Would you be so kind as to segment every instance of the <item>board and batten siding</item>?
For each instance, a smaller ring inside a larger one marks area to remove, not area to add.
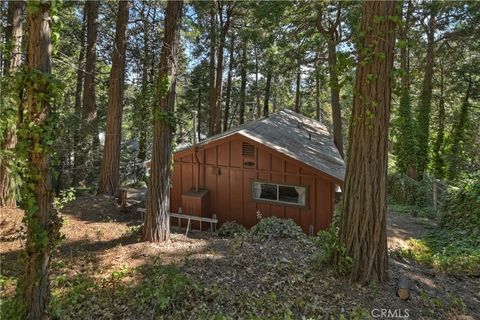
[[[279,152],[241,135],[234,135],[198,147],[197,155],[200,165],[196,163],[192,149],[182,151],[174,154],[174,162],[171,193],[171,212],[177,212],[181,206],[181,195],[194,187],[199,172],[199,188],[209,190],[208,203],[208,216],[216,215],[220,223],[234,220],[248,228],[254,226],[257,222],[257,210],[264,217],[274,216],[293,219],[307,234],[312,225],[315,233],[328,227],[331,222],[334,208],[335,192],[335,181],[325,174]],[[307,203],[305,207],[301,207],[256,201],[252,199],[252,181],[262,181],[274,183],[304,186],[307,188]],[[255,148],[254,156],[242,156],[242,143],[252,144]],[[244,161],[250,161],[254,163],[250,168],[244,168]]]

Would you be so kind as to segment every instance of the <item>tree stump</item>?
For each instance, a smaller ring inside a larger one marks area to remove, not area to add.
[[[127,199],[127,189],[119,189],[118,192],[118,198],[117,203],[121,208],[125,208],[126,207]]]
[[[410,296],[410,287],[411,283],[409,279],[408,278],[404,276],[400,276],[399,280],[398,278],[397,291],[397,295],[403,300],[407,300]]]

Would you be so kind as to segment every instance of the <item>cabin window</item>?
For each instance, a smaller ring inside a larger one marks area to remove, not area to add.
[[[289,185],[268,183],[255,181],[252,184],[252,198],[255,200],[266,201],[284,204],[288,204],[301,206],[305,206],[306,202],[306,187]]]

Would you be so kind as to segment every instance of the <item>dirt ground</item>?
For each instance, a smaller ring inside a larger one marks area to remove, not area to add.
[[[134,206],[127,212],[120,212],[113,200],[107,197],[84,196],[68,204],[61,210],[64,220],[62,231],[66,237],[52,261],[52,278],[59,274],[70,277],[86,273],[100,280],[109,276],[111,272],[120,268],[134,268],[149,264],[154,260],[163,264],[175,264],[184,273],[201,285],[210,288],[211,295],[200,302],[189,311],[189,318],[195,319],[195,315],[207,311],[242,319],[249,315],[255,314],[262,318],[279,318],[286,312],[293,312],[292,318],[297,319],[308,316],[318,319],[338,319],[342,314],[350,318],[358,310],[365,310],[373,316],[372,310],[380,309],[399,310],[408,309],[409,319],[480,319],[480,279],[442,274],[393,255],[389,259],[390,280],[382,285],[373,285],[366,287],[352,286],[347,279],[336,277],[331,269],[323,267],[314,267],[318,248],[311,240],[271,240],[265,242],[218,238],[214,233],[193,231],[186,237],[183,229],[173,229],[171,241],[160,244],[140,243],[135,229],[142,221]],[[17,259],[22,247],[22,211],[12,209],[2,209],[0,219],[0,252],[2,277],[16,277],[20,272]],[[425,225],[432,225],[431,221],[400,214],[388,213],[388,235],[389,251],[404,246],[410,237],[420,237],[425,231]],[[402,301],[395,294],[397,280],[402,274],[412,280],[412,294],[410,300]],[[4,298],[13,294],[14,283],[2,284],[0,297]]]

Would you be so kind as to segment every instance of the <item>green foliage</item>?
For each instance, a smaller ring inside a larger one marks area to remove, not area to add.
[[[398,130],[397,142],[395,146],[394,151],[397,157],[397,164],[399,172],[403,174],[406,174],[409,168],[414,166],[415,162],[415,150],[416,146],[413,132],[414,124],[413,126],[411,104],[410,91],[406,89],[402,89],[398,111],[398,116],[396,125]]]
[[[462,177],[462,183],[457,187],[450,187],[447,191],[444,202],[443,201],[441,220],[441,227],[450,230],[458,230],[466,233],[467,234],[480,234],[480,172]]]
[[[234,221],[228,221],[224,223],[223,223],[221,227],[219,229],[217,233],[219,237],[226,238],[231,238],[235,237],[239,235],[247,234],[247,230],[240,224]]]
[[[335,213],[334,219],[331,226],[325,230],[319,231],[317,237],[315,240],[320,250],[316,255],[315,260],[316,264],[320,266],[325,265],[332,265],[336,274],[342,276],[346,275],[350,272],[353,265],[353,259],[347,255],[346,248],[339,240],[339,228],[341,216],[341,211],[338,209]]]
[[[136,270],[131,270],[123,268],[112,272],[110,277],[100,282],[81,276],[70,279],[63,277],[57,278],[54,287],[50,310],[53,319],[117,318],[129,318],[148,313],[151,318],[158,318],[167,311],[172,312],[177,306],[187,303],[201,291],[200,287],[173,266],[164,266],[157,265]],[[146,275],[148,280],[137,283],[130,283],[131,278],[142,275]]]
[[[53,198],[53,204],[56,209],[60,209],[62,208],[68,203],[76,199],[76,190],[73,188],[69,188],[67,189],[61,190],[58,196]]]
[[[474,234],[458,230],[434,229],[421,239],[413,239],[409,240],[407,249],[402,249],[400,252],[402,256],[412,259],[435,269],[449,273],[458,274],[464,274],[472,276],[480,276],[480,237],[478,233]]]
[[[264,218],[259,221],[255,226],[251,228],[250,233],[253,237],[259,239],[263,240],[276,239],[301,239],[305,237],[303,230],[291,219],[282,219],[271,216],[273,217]]]

